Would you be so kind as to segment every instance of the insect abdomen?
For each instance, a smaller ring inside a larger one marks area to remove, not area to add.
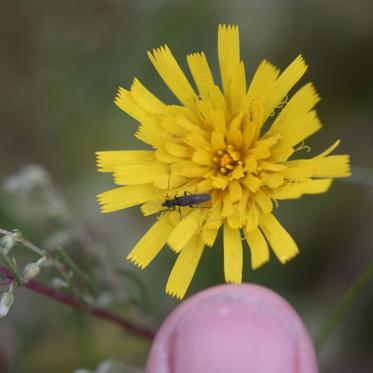
[[[209,201],[211,198],[210,194],[191,194],[193,195],[188,195],[175,198],[176,201],[177,199],[177,205],[182,206],[196,205]]]

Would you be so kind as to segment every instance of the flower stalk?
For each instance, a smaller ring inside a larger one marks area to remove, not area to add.
[[[35,292],[55,301],[66,305],[81,312],[85,312],[97,318],[106,320],[119,326],[131,333],[146,339],[151,340],[154,338],[154,332],[146,327],[137,324],[125,318],[106,309],[98,307],[91,307],[87,308],[87,305],[83,304],[80,300],[73,296],[62,292],[34,280],[29,280],[21,285]],[[4,267],[0,265],[0,273],[8,282],[17,283],[12,273]]]

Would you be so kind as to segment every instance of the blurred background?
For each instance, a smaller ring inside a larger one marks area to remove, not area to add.
[[[331,144],[338,138],[343,140],[337,152],[352,154],[353,178],[334,182],[329,193],[293,201],[282,201],[276,215],[297,241],[301,250],[300,255],[284,267],[274,259],[255,273],[249,267],[249,255],[245,257],[245,280],[269,286],[286,298],[300,314],[313,336],[318,334],[323,323],[354,279],[373,261],[373,122],[373,3],[368,0],[357,0],[353,3],[334,0],[299,1],[292,0],[170,1],[85,0],[57,2],[12,0],[3,2],[0,17],[1,56],[0,61],[1,102],[0,119],[0,227],[6,229],[19,228],[28,239],[41,246],[62,238],[69,224],[49,218],[56,213],[41,192],[38,177],[47,182],[48,188],[58,195],[70,212],[105,249],[110,260],[126,273],[122,280],[126,292],[130,273],[142,282],[146,291],[146,307],[131,306],[125,300],[120,310],[123,314],[155,329],[178,303],[163,292],[175,255],[169,250],[164,250],[148,268],[141,272],[122,259],[155,220],[155,216],[143,218],[137,208],[104,215],[99,213],[95,195],[113,187],[111,176],[96,172],[94,152],[100,150],[142,149],[143,145],[132,136],[137,124],[112,103],[118,85],[129,87],[132,78],[137,77],[150,89],[168,103],[176,102],[158,77],[146,56],[146,51],[165,43],[170,46],[182,67],[186,70],[186,53],[204,50],[217,77],[217,28],[219,23],[237,24],[240,28],[242,60],[246,63],[248,81],[264,57],[282,69],[299,54],[303,54],[310,67],[302,83],[313,81],[323,99],[317,109],[325,127],[308,141],[314,155]],[[142,369],[150,343],[112,325],[75,312],[27,290],[15,289],[15,302],[7,317],[0,321],[0,372],[72,372],[80,367],[93,370],[104,360],[118,360],[127,366]],[[369,372],[373,365],[372,280],[359,294],[324,346],[319,356],[321,372]],[[206,250],[187,295],[223,281],[222,245],[218,244],[211,250]],[[83,267],[95,271],[87,253],[76,242],[67,240],[66,249]],[[23,248],[15,248],[21,261],[25,255]],[[41,165],[45,171],[39,168],[23,169],[30,164]]]

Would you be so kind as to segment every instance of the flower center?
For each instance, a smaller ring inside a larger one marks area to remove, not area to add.
[[[243,162],[240,159],[240,152],[236,151],[233,145],[228,145],[226,149],[222,150],[218,150],[215,154],[213,158],[213,162],[215,163],[215,170],[218,171],[224,175],[228,174],[235,170],[237,166],[242,166]]]

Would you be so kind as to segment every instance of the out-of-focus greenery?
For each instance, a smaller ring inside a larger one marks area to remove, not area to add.
[[[318,111],[325,127],[308,142],[315,154],[338,138],[343,140],[338,152],[352,154],[353,176],[348,180],[335,182],[329,193],[319,196],[309,196],[297,201],[283,201],[276,214],[296,239],[301,249],[300,255],[284,267],[275,260],[254,273],[249,267],[249,257],[245,256],[245,280],[266,285],[286,297],[302,316],[312,334],[316,335],[322,323],[352,281],[373,259],[373,237],[371,231],[373,220],[373,104],[373,3],[368,0],[358,0],[352,3],[333,0],[301,1],[252,0],[184,1],[157,0],[153,1],[88,0],[57,2],[13,0],[3,3],[0,18],[1,57],[0,62],[1,101],[0,120],[0,179],[4,178],[28,163],[39,163],[47,169],[59,191],[85,226],[108,247],[107,255],[123,269],[132,271],[142,279],[151,296],[149,309],[141,316],[142,322],[156,328],[178,302],[165,295],[163,290],[175,256],[170,250],[163,250],[150,267],[141,273],[123,259],[153,221],[154,217],[143,218],[137,208],[101,216],[95,198],[96,194],[113,186],[111,178],[96,172],[94,154],[98,150],[137,149],[144,146],[133,137],[136,122],[114,106],[113,100],[118,84],[128,88],[133,77],[139,77],[145,85],[167,102],[175,102],[147,60],[146,51],[167,42],[184,68],[186,53],[205,50],[217,77],[216,37],[218,23],[231,23],[240,25],[242,59],[246,62],[248,79],[264,57],[283,68],[299,53],[303,54],[310,67],[303,82],[313,80],[322,98]],[[143,366],[149,344],[106,323],[76,313],[24,289],[16,289],[14,306],[0,325],[0,371],[5,372],[68,372],[80,367],[92,369],[105,359],[119,359],[130,365]],[[372,289],[372,283],[363,289],[320,353],[321,372],[367,372],[373,364]],[[37,221],[24,215],[26,209],[16,209],[13,200],[3,190],[0,195],[0,227],[17,228],[42,246],[52,229],[48,222]],[[222,246],[218,244],[205,252],[188,294],[223,281]]]

